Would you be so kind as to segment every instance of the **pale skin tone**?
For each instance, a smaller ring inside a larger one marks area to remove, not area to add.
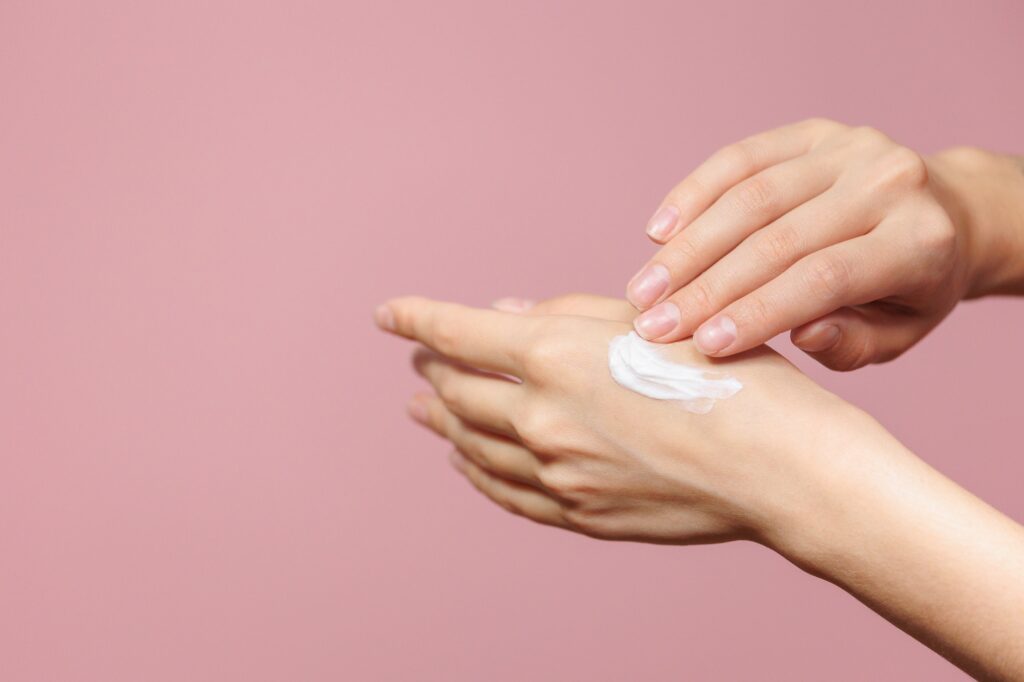
[[[454,444],[453,463],[479,490],[512,513],[596,538],[674,544],[751,540],[771,548],[814,575],[833,582],[964,670],[984,679],[1024,679],[1024,529],[935,471],[864,413],[824,390],[762,343],[787,329],[796,345],[832,369],[848,370],[897,357],[930,331],[964,298],[995,294],[1024,294],[1024,161],[964,147],[924,158],[875,131],[814,119],[756,136],[717,152],[670,193],[648,225],[648,234],[663,247],[629,284],[627,302],[574,295],[536,305],[510,298],[485,311],[417,298],[395,299],[377,311],[380,327],[421,343],[414,364],[436,391],[413,399],[409,414]],[[633,327],[679,362],[725,368],[743,382],[744,389],[703,416],[629,392],[612,381],[607,368],[608,341]]]
[[[377,311],[380,327],[421,344],[413,364],[436,391],[413,398],[409,413],[454,445],[453,464],[480,491],[507,510],[532,520],[598,538],[672,544],[692,544],[747,539],[772,548],[806,571],[833,582],[972,675],[993,679],[1022,679],[1024,671],[1024,529],[931,468],[903,446],[868,415],[821,388],[774,351],[762,346],[725,361],[708,360],[688,340],[666,346],[666,352],[679,362],[724,367],[743,382],[745,388],[704,415],[691,414],[670,401],[655,401],[615,385],[607,370],[608,340],[629,331],[633,312],[622,302],[578,295],[543,303],[528,313],[473,308],[419,298],[394,299]]]
[[[663,246],[627,285],[627,297],[642,314],[634,321],[639,334],[651,341],[670,342],[693,336],[698,349],[709,356],[726,357],[760,345],[777,334],[790,330],[793,343],[830,368],[848,370],[897,357],[933,329],[961,299],[996,293],[1024,293],[1024,280],[1019,263],[1024,262],[1024,172],[1021,158],[958,147],[926,158],[873,129],[814,119],[755,135],[718,151],[686,177],[666,197],[648,224],[648,236]]]

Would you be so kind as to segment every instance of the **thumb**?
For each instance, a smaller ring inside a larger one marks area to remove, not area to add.
[[[825,366],[838,371],[851,371],[869,364],[889,361],[901,354],[920,339],[927,331],[922,320],[869,309],[843,308],[792,330],[790,337],[794,345]]]

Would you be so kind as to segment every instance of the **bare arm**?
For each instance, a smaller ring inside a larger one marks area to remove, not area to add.
[[[546,314],[527,315],[478,310],[414,298],[394,300],[378,312],[379,325],[427,346],[416,353],[416,368],[438,392],[414,397],[409,413],[454,444],[456,468],[486,495],[506,509],[536,521],[599,538],[688,545],[746,539],[765,544],[809,572],[834,583],[971,674],[990,679],[1024,679],[1024,529],[931,468],[904,447],[871,417],[816,385],[777,354],[763,347],[714,366],[727,369],[744,383],[742,390],[704,414],[689,414],[670,401],[654,400],[624,389],[610,379],[607,362],[609,340],[630,330],[622,303],[593,297],[560,300],[559,305],[540,304]],[[663,347],[674,361],[711,368],[712,363],[687,342]],[[465,369],[466,365],[519,378],[518,382]]]
[[[1024,680],[1024,528],[957,485],[911,453],[878,426],[863,429],[873,437],[832,453],[819,486],[770,533],[769,545],[809,572],[836,584],[893,623],[978,679]]]

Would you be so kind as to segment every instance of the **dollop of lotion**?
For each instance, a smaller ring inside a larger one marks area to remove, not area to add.
[[[662,346],[646,341],[635,332],[611,339],[608,359],[610,372],[616,383],[632,391],[654,399],[678,401],[684,409],[694,413],[705,414],[713,408],[715,401],[731,397],[742,389],[742,383],[734,377],[724,372],[711,371],[695,366],[673,362],[663,357]]]

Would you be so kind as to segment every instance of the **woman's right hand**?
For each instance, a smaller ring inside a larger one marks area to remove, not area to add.
[[[963,147],[926,158],[871,128],[856,128],[825,120],[810,120],[754,136],[716,152],[668,194],[652,220],[648,235],[663,246],[628,285],[629,300],[640,310],[635,329],[646,339],[666,343],[693,336],[698,348],[707,355],[723,358],[755,347],[790,329],[793,343],[832,369],[847,370],[897,357],[935,327],[962,298],[1001,290],[1024,283],[1024,178],[1017,160]]]

